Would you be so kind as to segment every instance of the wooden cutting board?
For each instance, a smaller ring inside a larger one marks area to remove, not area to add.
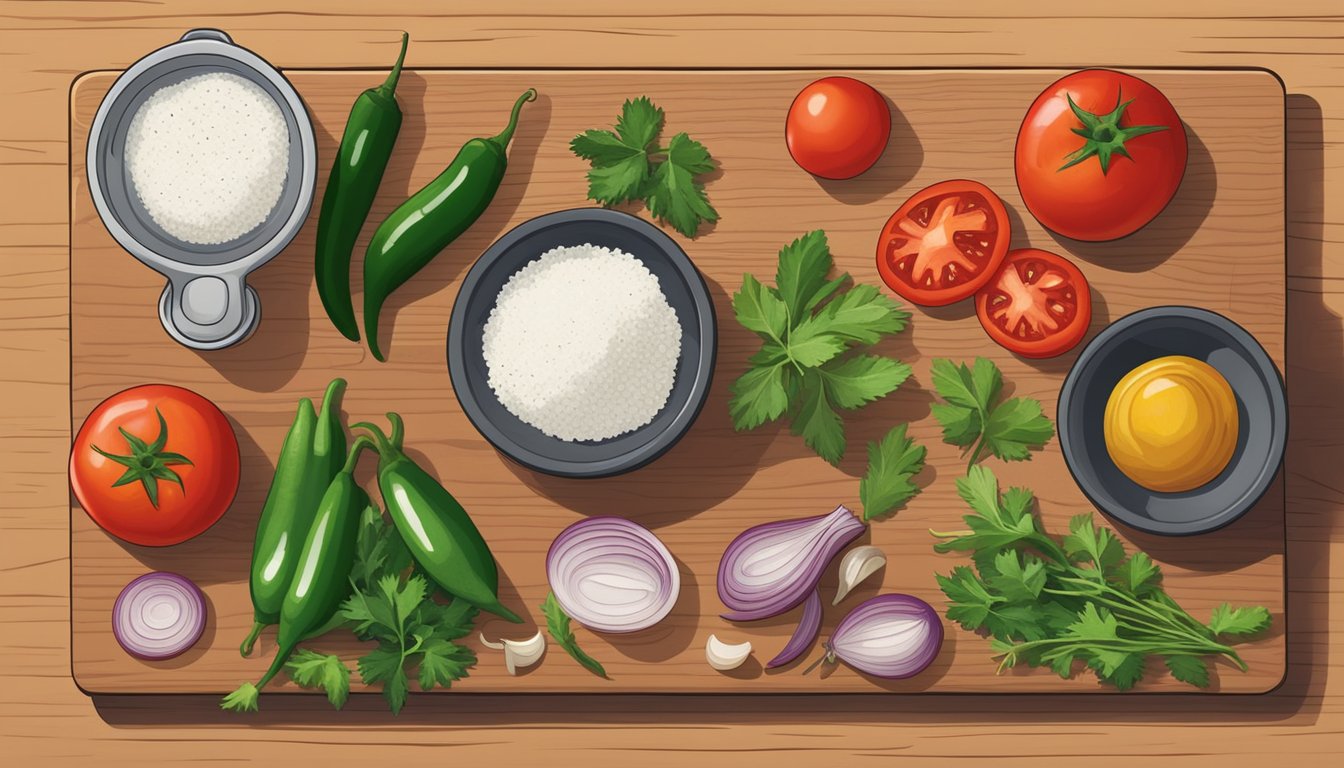
[[[734,322],[729,299],[745,272],[772,277],[779,247],[808,229],[825,228],[839,267],[864,282],[879,282],[872,264],[876,234],[892,211],[917,189],[946,178],[975,177],[998,191],[1011,211],[1015,247],[1036,246],[1068,255],[1085,270],[1094,292],[1093,334],[1128,312],[1159,304],[1192,304],[1226,314],[1248,328],[1285,371],[1284,94],[1280,81],[1265,71],[1151,70],[1141,74],[1165,92],[1188,125],[1189,168],[1175,201],[1146,229],[1121,241],[1098,244],[1059,242],[1027,213],[1013,181],[1012,145],[1025,108],[1059,70],[888,70],[849,72],[873,84],[894,103],[892,142],[877,165],[857,180],[820,182],[793,166],[781,137],[785,114],[797,90],[828,71],[441,71],[405,72],[398,90],[406,121],[370,220],[376,221],[448,164],[464,140],[497,134],[517,93],[536,86],[542,98],[525,108],[503,187],[482,219],[394,298],[383,319],[392,329],[386,365],[338,335],[324,316],[312,279],[315,213],[290,247],[249,279],[262,298],[262,326],[247,343],[223,351],[197,352],[174,344],[160,327],[156,307],[163,280],[121,250],[99,222],[86,187],[84,153],[90,121],[117,72],[92,73],[77,80],[71,92],[71,263],[72,431],[98,402],[123,388],[154,381],[186,386],[214,400],[232,419],[242,449],[243,483],[226,518],[196,540],[161,550],[126,545],[104,533],[71,501],[73,675],[86,692],[225,692],[260,675],[276,648],[268,631],[251,660],[236,653],[251,617],[247,585],[251,536],[297,398],[319,395],[330,377],[349,379],[346,413],[355,421],[397,409],[408,421],[408,444],[470,511],[500,561],[503,601],[530,617],[523,628],[490,618],[477,623],[489,637],[530,635],[545,593],[544,554],[555,533],[584,516],[618,513],[654,529],[678,559],[683,587],[675,611],[656,629],[616,638],[577,629],[582,646],[606,665],[611,680],[596,679],[553,646],[542,663],[519,678],[507,676],[499,653],[483,650],[478,666],[453,692],[1105,692],[1088,673],[1065,681],[1042,669],[996,675],[987,640],[949,624],[941,653],[931,668],[910,681],[876,682],[844,667],[804,676],[801,670],[821,655],[820,643],[798,664],[767,673],[760,666],[786,643],[800,612],[737,627],[720,619],[714,579],[722,549],[739,531],[763,521],[819,514],[856,500],[865,444],[905,420],[930,457],[919,498],[863,537],[887,551],[888,566],[840,607],[829,607],[835,572],[825,578],[824,640],[847,610],[878,591],[914,593],[941,609],[946,603],[934,580],[966,558],[934,554],[928,529],[956,528],[964,510],[953,483],[965,467],[957,449],[939,442],[928,375],[931,358],[988,356],[1002,368],[1010,392],[1039,399],[1050,415],[1074,354],[1038,363],[1018,359],[988,341],[968,303],[914,312],[912,328],[881,347],[913,365],[915,378],[891,396],[848,417],[849,453],[838,469],[818,458],[784,427],[735,434],[727,416],[728,389],[758,341]],[[478,436],[451,393],[444,348],[448,319],[461,279],[475,257],[506,230],[538,214],[586,205],[585,163],[568,153],[568,139],[585,128],[611,126],[625,98],[647,93],[667,113],[666,135],[685,130],[708,147],[721,165],[707,188],[723,220],[694,240],[677,237],[707,279],[719,318],[719,364],[706,407],[689,434],[668,455],[634,474],[602,480],[567,480],[540,475],[508,462]],[[1274,689],[1284,676],[1284,490],[1281,476],[1253,511],[1225,530],[1194,538],[1161,538],[1118,527],[1127,547],[1144,549],[1164,568],[1168,592],[1200,618],[1223,600],[1269,606],[1275,624],[1265,637],[1239,648],[1251,671],[1217,664],[1212,690],[1253,694]],[[122,653],[111,634],[110,611],[118,591],[133,578],[155,568],[180,572],[201,584],[210,606],[207,628],[196,648],[172,661],[148,664]],[[352,101],[386,73],[371,71],[290,71],[314,119],[320,163],[318,196]],[[1029,463],[986,462],[1005,483],[1034,488],[1047,530],[1062,532],[1069,517],[1089,509],[1053,441]],[[714,673],[703,660],[711,632],[728,642],[753,641],[755,658],[734,673]],[[1192,691],[1154,666],[1137,691]],[[363,650],[353,639],[313,644],[354,660]],[[286,681],[267,690],[299,691]]]

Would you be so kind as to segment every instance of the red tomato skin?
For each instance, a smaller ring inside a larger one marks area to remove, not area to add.
[[[800,167],[818,177],[835,180],[852,178],[861,174],[873,166],[883,153],[890,137],[891,115],[886,101],[880,93],[866,83],[849,77],[834,76],[820,79],[802,89],[791,104],[786,122],[786,144],[791,156]]]
[[[171,385],[154,384],[135,387],[112,395],[94,408],[74,438],[69,464],[71,488],[77,501],[95,523],[114,536],[132,544],[157,547],[179,544],[204,532],[224,515],[237,493],[240,475],[240,456],[236,436],[227,418],[213,403],[193,391]],[[112,454],[125,455],[131,453],[118,427],[151,444],[159,434],[156,405],[163,415],[170,434],[164,450],[185,455],[193,464],[176,464],[169,467],[181,477],[186,493],[173,482],[158,482],[159,505],[155,509],[140,482],[112,488],[126,468],[92,451],[93,444]]]
[[[1086,336],[1091,324],[1091,290],[1086,278],[1073,262],[1056,254],[1032,248],[1011,250],[997,272],[976,294],[975,301],[977,317],[989,337],[997,344],[1020,357],[1030,359],[1046,359],[1060,356],[1077,346]],[[989,301],[1002,273],[1026,259],[1034,259],[1048,262],[1056,269],[1065,273],[1075,288],[1077,301],[1075,320],[1059,332],[1043,339],[1026,341],[1009,336],[990,319]]]
[[[1015,169],[1019,190],[1028,209],[1041,224],[1055,233],[1080,241],[1108,241],[1130,235],[1150,222],[1170,203],[1180,185],[1187,165],[1188,145],[1184,126],[1173,106],[1159,90],[1140,78],[1113,70],[1089,69],[1067,75],[1046,88],[1029,107],[1016,140]],[[1061,171],[1068,155],[1083,146],[1084,139],[1071,130],[1082,125],[1069,108],[1066,93],[1080,108],[1101,116],[1114,110],[1118,96],[1134,100],[1125,110],[1121,126],[1166,125],[1169,129],[1134,137],[1124,143],[1131,157],[1115,156],[1105,174],[1096,156]]]
[[[980,182],[966,179],[952,179],[935,183],[915,193],[903,203],[884,225],[878,241],[876,257],[879,274],[885,284],[904,299],[916,305],[930,307],[945,306],[969,298],[995,275],[1008,252],[1011,239],[1011,223],[1002,200],[988,187]],[[967,282],[949,287],[925,288],[911,285],[897,276],[887,263],[886,248],[889,233],[923,201],[942,196],[969,193],[981,197],[987,202],[988,211],[997,222],[998,236],[992,246],[992,252],[983,269]]]

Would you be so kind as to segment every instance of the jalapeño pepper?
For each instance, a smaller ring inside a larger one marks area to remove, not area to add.
[[[402,123],[402,113],[395,96],[409,37],[403,32],[400,54],[384,84],[361,93],[352,106],[323,197],[316,238],[315,277],[321,301],[334,326],[349,340],[358,341],[360,337],[351,297],[350,271],[351,257],[356,241],[373,203]]]
[[[470,604],[516,623],[523,621],[498,601],[498,567],[483,537],[463,508],[448,491],[402,452],[404,425],[398,413],[388,413],[393,429],[390,440],[376,424],[360,423],[351,426],[367,430],[376,440],[379,454],[378,485],[388,513],[418,566],[443,591]]]
[[[296,569],[300,549],[312,523],[324,491],[338,471],[345,456],[345,433],[340,414],[340,402],[346,382],[338,377],[328,385],[319,415],[315,413],[311,400],[305,398],[300,401],[295,419],[284,441],[271,486],[258,521],[253,550],[249,587],[254,610],[254,625],[240,647],[241,655],[250,655],[261,629],[278,621],[284,596]]]
[[[351,594],[353,587],[350,577],[353,566],[361,516],[371,503],[367,494],[354,479],[353,474],[360,453],[372,444],[369,438],[362,436],[356,439],[344,464],[322,496],[315,519],[304,540],[294,576],[286,590],[280,611],[276,656],[267,671],[257,683],[245,683],[222,700],[221,708],[245,711],[257,709],[258,693],[283,667],[299,643],[330,623],[344,600]]]
[[[468,229],[487,208],[500,186],[507,164],[507,148],[515,130],[522,105],[537,98],[536,90],[528,89],[514,104],[507,127],[495,137],[470,139],[440,175],[398,207],[379,225],[367,249],[364,265],[364,315],[365,335],[375,359],[384,360],[377,337],[379,314],[386,299],[399,287],[430,262],[444,248]]]

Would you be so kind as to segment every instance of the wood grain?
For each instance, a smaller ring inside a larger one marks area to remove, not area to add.
[[[245,475],[237,499],[224,520],[192,543],[165,549],[128,547],[97,528],[77,506],[72,510],[74,675],[88,692],[225,692],[262,671],[275,649],[268,641],[253,660],[240,659],[235,647],[252,622],[246,580],[253,530],[294,404],[339,374],[351,383],[345,409],[354,421],[397,409],[409,420],[409,443],[472,513],[501,563],[506,603],[533,615],[547,592],[543,554],[558,531],[589,514],[623,514],[655,530],[679,560],[683,587],[679,603],[659,627],[629,636],[581,634],[585,649],[604,662],[612,680],[598,679],[556,651],[539,667],[515,679],[490,652],[454,692],[582,692],[1107,691],[1086,674],[1072,681],[1024,669],[996,676],[986,641],[949,626],[946,644],[931,670],[906,682],[882,682],[843,668],[805,677],[800,671],[824,653],[819,645],[794,665],[766,674],[759,666],[786,642],[799,611],[756,625],[726,623],[715,589],[716,566],[727,542],[748,526],[854,503],[866,460],[861,446],[902,421],[931,452],[922,495],[893,519],[871,526],[869,539],[888,553],[889,567],[842,606],[825,610],[824,635],[864,596],[900,590],[945,605],[933,577],[965,559],[934,554],[928,530],[956,530],[965,510],[954,489],[965,463],[929,415],[931,358],[988,356],[1001,365],[1013,394],[1038,398],[1053,415],[1058,387],[1077,353],[1033,364],[1018,360],[989,341],[968,303],[914,314],[913,329],[882,348],[915,365],[915,382],[849,419],[852,448],[838,470],[821,461],[784,428],[734,434],[727,415],[728,387],[759,342],[733,322],[730,298],[745,271],[770,277],[779,247],[810,228],[826,229],[839,269],[872,283],[875,234],[905,197],[935,181],[967,174],[998,190],[1013,211],[1014,244],[1075,253],[1092,280],[1096,306],[1091,332],[1138,308],[1187,303],[1230,315],[1256,335],[1283,368],[1283,157],[1283,91],[1267,72],[1147,72],[1185,119],[1194,150],[1181,190],[1166,212],[1134,239],[1091,245],[1058,242],[1025,214],[1012,177],[1012,145],[1024,106],[1062,71],[854,71],[898,104],[892,143],[877,167],[849,182],[818,182],[793,166],[778,132],[794,93],[823,72],[405,72],[400,89],[406,124],[371,218],[375,219],[438,174],[465,137],[495,134],[516,94],[535,86],[542,97],[524,110],[503,189],[482,220],[394,298],[383,337],[388,365],[340,337],[325,317],[312,280],[313,220],[275,261],[253,274],[265,319],[245,344],[215,353],[185,350],[161,331],[155,307],[163,280],[125,255],[101,225],[86,189],[83,153],[89,122],[114,75],[81,77],[72,91],[72,426],[105,396],[145,380],[145,371],[207,395],[231,416],[241,439]],[[723,218],[712,230],[682,243],[710,284],[720,322],[718,368],[707,406],[684,440],[652,466],[627,476],[597,481],[552,478],[520,468],[500,456],[474,431],[451,392],[442,352],[449,313],[468,265],[500,234],[535,215],[586,204],[585,164],[568,152],[568,139],[590,126],[612,123],[623,99],[644,92],[667,112],[666,134],[684,130],[711,148],[721,165],[708,190]],[[1245,519],[1213,536],[1172,540],[1123,530],[1131,546],[1148,550],[1165,569],[1169,592],[1199,616],[1228,599],[1265,605],[1283,621],[1283,489],[1280,483]],[[180,659],[154,665],[120,651],[108,627],[108,611],[120,588],[147,569],[178,571],[203,585],[212,609],[204,640]],[[1068,518],[1088,508],[1054,443],[1028,464],[989,463],[1005,481],[1035,489],[1049,530],[1066,531]],[[377,73],[290,71],[314,118],[321,158],[332,156],[352,95],[380,79]],[[1245,647],[1248,674],[1220,664],[1212,691],[1263,693],[1277,686],[1286,667],[1284,634],[1277,630]],[[731,675],[715,673],[703,660],[710,633],[756,644],[756,661]],[[1155,665],[1140,691],[1189,691]],[[525,636],[533,630],[486,620],[484,633]],[[335,641],[350,663],[362,651],[358,643]]]
[[[1145,759],[1160,765],[1334,765],[1344,748],[1344,671],[1337,599],[1344,590],[1344,488],[1338,480],[1344,409],[1340,407],[1344,258],[1344,52],[1338,44],[1344,21],[1336,0],[1193,2],[1189,0],[1136,0],[1122,7],[1043,0],[1028,6],[965,0],[952,9],[851,0],[817,4],[786,0],[768,5],[692,0],[665,8],[597,0],[573,0],[561,10],[513,0],[472,8],[333,0],[315,8],[293,4],[176,0],[172,2],[0,2],[0,91],[15,117],[0,127],[0,334],[7,361],[0,373],[0,427],[7,461],[0,465],[0,651],[9,662],[0,673],[0,742],[7,758],[39,765],[179,765],[200,761],[343,765],[441,760],[511,765],[550,761],[595,765],[843,765],[904,758],[918,766],[947,766],[988,759],[998,765],[1121,766]],[[811,697],[431,696],[418,698],[394,721],[378,698],[354,698],[340,714],[316,696],[280,697],[246,723],[219,713],[212,696],[98,696],[91,702],[71,682],[69,641],[69,504],[64,462],[69,438],[68,86],[82,71],[121,68],[193,26],[220,26],[283,68],[384,66],[400,29],[412,30],[418,67],[681,66],[1003,66],[1067,67],[1084,65],[1263,66],[1279,74],[1287,86],[1288,336],[1291,430],[1287,473],[1289,671],[1283,686],[1262,697],[1146,696],[829,696],[820,708]]]

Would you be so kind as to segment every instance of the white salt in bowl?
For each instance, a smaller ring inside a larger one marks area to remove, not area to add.
[[[490,246],[468,272],[453,308],[448,336],[447,353],[453,390],[472,424],[499,452],[522,465],[547,474],[575,478],[603,477],[631,471],[652,462],[675,445],[693,424],[706,400],[713,374],[716,348],[716,320],[708,289],[691,260],[672,238],[655,226],[635,216],[601,208],[583,208],[548,214],[519,225]],[[513,414],[491,389],[484,349],[484,328],[505,284],[525,266],[553,248],[579,246],[586,244],[619,250],[639,260],[658,280],[660,289],[676,315],[682,333],[672,388],[665,403],[648,424],[604,440],[565,440],[547,434]]]
[[[100,105],[90,130],[86,158],[90,194],[101,219],[113,238],[134,257],[163,275],[169,281],[159,301],[159,315],[167,332],[179,342],[197,349],[215,349],[239,342],[250,334],[261,318],[257,293],[244,283],[246,274],[273,258],[297,235],[311,208],[316,176],[316,143],[312,123],[296,90],[276,69],[251,51],[234,44],[227,34],[210,28],[188,31],[181,40],[147,54],[118,77]],[[126,156],[127,137],[139,108],[157,92],[197,76],[222,72],[241,78],[263,91],[278,109],[288,134],[287,169],[278,199],[258,225],[225,242],[209,244],[193,243],[174,236],[155,221],[134,189]]]

